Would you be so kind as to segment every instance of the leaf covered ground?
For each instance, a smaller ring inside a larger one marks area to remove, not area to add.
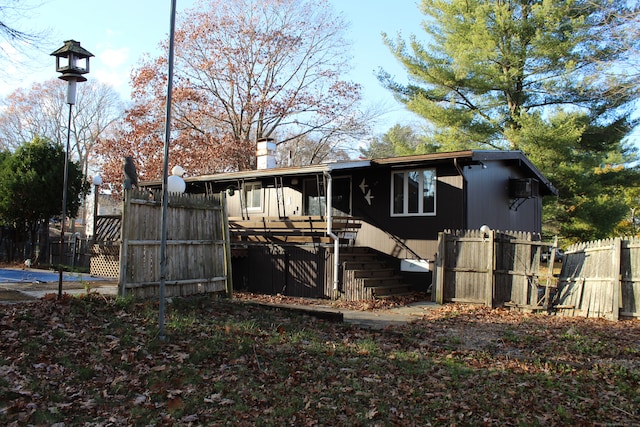
[[[89,294],[82,297],[45,298],[32,302],[0,306],[0,425],[110,426],[149,425],[165,426],[214,425],[379,426],[640,425],[640,320],[614,322],[518,313],[461,305],[444,305],[412,324],[373,331],[292,312],[249,304],[241,298],[231,300],[202,297],[176,299],[166,307],[166,339],[158,339],[158,304]]]

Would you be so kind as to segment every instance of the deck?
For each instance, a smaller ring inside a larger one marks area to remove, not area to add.
[[[328,235],[327,230],[328,223],[326,217],[320,216],[293,216],[289,217],[258,217],[247,219],[236,217],[229,217],[229,226],[232,242],[253,243],[325,244],[333,243],[333,239]],[[340,238],[341,243],[348,243],[354,240],[357,233],[361,226],[360,220],[353,217],[340,216],[331,218],[331,231]]]

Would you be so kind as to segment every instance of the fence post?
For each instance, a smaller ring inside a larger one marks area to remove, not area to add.
[[[611,284],[612,288],[611,297],[612,315],[611,319],[616,321],[619,320],[619,313],[622,306],[621,295],[622,280],[621,267],[621,252],[622,242],[620,237],[614,239],[614,242],[612,254],[612,277]]]
[[[486,239],[485,242],[487,249],[487,263],[485,283],[485,304],[493,309],[494,289],[495,264],[494,253],[495,249],[494,245],[495,239],[495,230],[490,230]]]
[[[444,287],[445,265],[446,243],[446,234],[442,232],[438,232],[438,246],[435,264],[435,273],[433,278],[435,291],[432,300],[439,304],[443,304]]]
[[[123,201],[121,226],[121,230],[120,234],[121,236],[119,260],[120,264],[119,285],[120,289],[119,290],[122,297],[126,297],[126,282],[128,242],[129,238],[128,231],[128,227],[129,217],[128,213],[130,205],[130,190],[124,189],[123,192]]]
[[[543,304],[543,308],[546,310],[550,307],[550,293],[553,275],[554,266],[556,253],[558,244],[558,239],[557,234],[554,238],[554,241],[547,264],[548,270],[546,281],[545,291]]]
[[[220,198],[222,221],[222,230],[224,237],[224,252],[226,275],[226,295],[228,299],[233,297],[232,267],[231,246],[230,233],[228,219],[226,192],[224,191],[220,193]]]

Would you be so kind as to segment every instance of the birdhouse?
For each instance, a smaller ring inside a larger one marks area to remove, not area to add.
[[[64,41],[64,45],[55,51],[50,55],[56,57],[56,71],[63,74],[58,78],[67,81],[83,82],[87,80],[83,75],[89,73],[89,58],[94,56],[92,53],[81,47],[80,42],[73,40]]]

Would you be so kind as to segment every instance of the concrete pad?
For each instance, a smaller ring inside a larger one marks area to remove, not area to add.
[[[386,310],[374,310],[368,311],[348,310],[322,305],[312,305],[277,303],[272,303],[242,300],[243,303],[251,304],[280,309],[294,311],[329,320],[341,322],[354,325],[359,327],[373,329],[383,329],[389,326],[395,326],[408,324],[422,318],[428,311],[440,307],[437,303],[427,301],[412,303],[407,305]]]

